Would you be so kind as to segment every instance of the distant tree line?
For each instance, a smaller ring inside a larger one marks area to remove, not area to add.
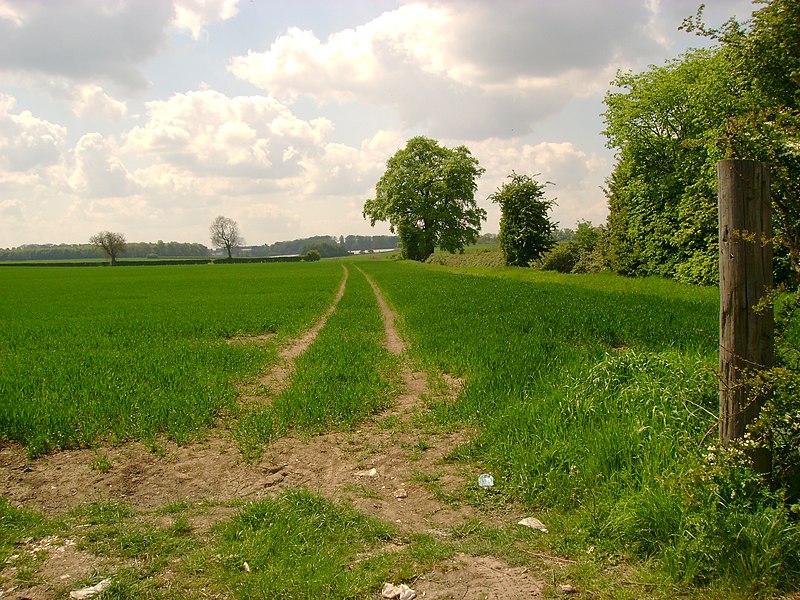
[[[342,256],[352,253],[368,252],[378,250],[398,248],[400,237],[391,235],[364,236],[358,235],[349,235],[347,236],[316,236],[288,241],[283,241],[246,248],[243,253],[249,256],[266,256],[303,255],[312,250],[317,251],[322,258]]]
[[[390,235],[362,236],[357,234],[346,236],[319,236],[256,246],[239,248],[239,256],[268,257],[290,255],[304,255],[310,250],[316,250],[322,258],[379,250],[397,248],[399,244],[399,237]],[[0,248],[0,261],[88,260],[108,257],[103,249],[93,244],[28,244],[6,249]],[[122,259],[191,258],[205,258],[211,256],[211,250],[201,243],[167,242],[160,240],[156,242],[127,242]]]
[[[574,229],[568,228],[560,228],[553,231],[552,236],[553,240],[557,242],[567,242],[571,241],[575,239],[576,233]]]
[[[107,256],[103,249],[93,244],[28,244],[17,247],[4,249],[0,248],[0,261],[35,261],[58,260],[81,260],[103,258]],[[130,242],[126,244],[124,258],[165,258],[208,257],[210,253],[207,247],[200,243],[164,242],[160,240],[156,242]]]

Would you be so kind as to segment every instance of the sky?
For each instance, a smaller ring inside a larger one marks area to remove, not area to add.
[[[102,229],[123,233],[128,241],[170,241],[210,243],[209,226],[218,214],[236,220],[247,244],[256,245],[319,235],[377,235],[390,233],[388,223],[369,224],[361,214],[391,156],[416,135],[427,136],[450,148],[465,144],[486,171],[478,182],[477,203],[489,213],[482,232],[498,232],[500,211],[488,198],[515,171],[549,182],[547,197],[556,201],[551,217],[562,227],[574,228],[579,220],[605,223],[608,205],[602,188],[615,163],[603,133],[603,100],[618,70],[640,71],[678,57],[685,49],[706,45],[705,40],[677,29],[684,18],[697,12],[697,0],[0,0],[0,248],[43,243],[84,243]],[[705,21],[716,26],[733,16],[747,18],[755,7],[749,0],[705,0]]]

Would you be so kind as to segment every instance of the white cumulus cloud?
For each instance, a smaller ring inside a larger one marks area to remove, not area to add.
[[[5,13],[13,17],[0,20],[0,71],[20,72],[42,76],[57,76],[79,81],[87,81],[99,77],[129,88],[141,88],[148,84],[139,66],[147,59],[152,57],[165,46],[166,32],[174,16],[173,4],[162,0],[121,0],[114,2],[99,0],[72,0],[68,2],[43,0],[4,0]]]
[[[295,116],[288,107],[273,98],[262,96],[240,96],[232,98],[213,90],[203,90],[174,95],[167,100],[147,103],[148,121],[142,126],[133,128],[127,135],[127,151],[151,153],[166,162],[194,172],[199,176],[224,175],[232,177],[279,178],[296,176],[300,169],[299,162],[301,158],[318,153],[333,124],[323,118],[306,121]]]
[[[18,8],[17,8],[8,0],[0,0],[0,20],[5,20],[18,27],[22,25],[23,21]]]
[[[90,133],[82,136],[74,148],[75,169],[69,179],[69,183],[76,192],[82,196],[94,198],[117,198],[131,195],[136,190],[136,183],[116,153],[116,148],[111,142],[97,133]]]
[[[539,1],[486,3],[475,0],[463,0],[449,3],[411,2],[356,28],[341,30],[322,41],[312,31],[292,28],[276,39],[268,50],[234,57],[229,64],[233,74],[288,102],[303,94],[323,103],[362,102],[393,107],[408,128],[421,126],[437,136],[479,139],[529,132],[538,120],[552,114],[571,99],[600,92],[615,72],[619,55],[627,51],[646,56],[661,48],[648,29],[654,9],[638,0],[619,0],[612,11],[604,4],[572,0],[556,3]],[[627,17],[620,20],[618,12],[623,11]]]
[[[191,31],[193,37],[197,40],[202,36],[207,25],[213,23],[230,19],[238,13],[238,0],[177,0],[175,7],[175,19],[174,24],[179,28]]]
[[[0,166],[11,171],[22,171],[54,164],[60,160],[67,129],[62,126],[34,116],[30,111],[25,110],[18,113],[13,112],[16,102],[13,97],[0,93]]]
[[[569,142],[541,142],[537,144],[509,144],[506,140],[492,139],[472,145],[471,150],[486,170],[480,181],[476,198],[480,199],[489,214],[485,228],[488,231],[498,231],[500,213],[498,207],[487,200],[507,179],[512,172],[530,175],[542,183],[549,182],[545,190],[546,197],[557,200],[551,215],[553,219],[560,222],[560,227],[574,227],[578,220],[592,220],[596,225],[605,221],[606,209],[606,200],[601,187],[611,167],[605,158],[582,151]]]
[[[102,87],[96,84],[83,84],[75,87],[70,101],[71,108],[76,115],[82,117],[87,117],[101,115],[109,118],[113,120],[119,120],[125,117],[127,111],[127,107],[125,102],[116,99],[106,94]]]
[[[15,198],[10,198],[12,199],[0,200],[0,215],[2,215],[3,220],[20,220],[22,217],[22,204],[20,200]]]

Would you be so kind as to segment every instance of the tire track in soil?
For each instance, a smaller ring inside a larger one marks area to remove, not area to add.
[[[342,265],[344,273],[342,281],[336,293],[332,303],[326,310],[318,321],[304,334],[284,347],[279,353],[279,361],[271,367],[268,373],[259,378],[260,383],[268,389],[271,397],[277,396],[288,387],[291,375],[295,367],[295,361],[307,348],[311,346],[318,335],[336,309],[345,292],[349,274],[348,266]],[[259,392],[245,391],[240,398],[245,401],[263,401],[267,399]]]
[[[138,443],[92,450],[68,450],[29,462],[20,446],[0,447],[0,478],[6,490],[3,494],[15,503],[54,515],[91,501],[120,501],[140,510],[152,510],[177,501],[199,502],[272,497],[284,489],[304,487],[333,500],[350,502],[358,510],[395,524],[403,532],[448,536],[448,530],[475,519],[491,525],[506,524],[515,516],[483,514],[468,506],[442,502],[419,481],[418,473],[428,473],[447,494],[457,494],[466,482],[478,477],[466,466],[442,462],[451,450],[469,439],[465,432],[420,432],[413,425],[415,413],[425,410],[421,398],[429,393],[426,374],[414,371],[405,357],[406,346],[395,325],[396,317],[373,280],[359,269],[372,287],[384,320],[386,348],[401,359],[402,390],[394,406],[353,431],[325,433],[308,439],[295,435],[272,441],[266,448],[260,462],[245,463],[233,442],[218,431],[199,443],[182,446],[169,442],[162,445],[161,452],[155,453]],[[493,557],[476,557],[459,554],[431,573],[421,574],[411,586],[431,600],[449,598],[511,600],[519,598],[540,598],[544,583],[525,568],[513,568]],[[343,264],[345,274],[334,301],[314,327],[281,351],[281,362],[260,380],[275,394],[287,384],[296,358],[312,343],[345,292],[349,272]],[[236,509],[214,505],[201,516],[189,518],[198,533],[205,536],[213,524],[233,515]],[[89,465],[98,454],[106,456],[113,466],[107,474],[92,470]],[[460,390],[460,381],[448,379],[453,396]],[[39,598],[56,597],[40,592]]]

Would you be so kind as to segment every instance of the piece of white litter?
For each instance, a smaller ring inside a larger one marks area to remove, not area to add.
[[[250,567],[248,563],[247,561],[243,562],[243,569],[246,573],[250,573]]]
[[[417,596],[416,591],[404,584],[397,585],[389,583],[385,583],[382,590],[381,595],[382,598],[393,600],[413,600]]]
[[[484,473],[479,476],[478,481],[479,486],[484,489],[488,489],[494,486],[494,479],[492,475]]]
[[[535,518],[531,517],[527,517],[518,522],[518,524],[524,526],[546,533],[548,533],[548,529],[542,522]]]
[[[104,579],[95,585],[70,592],[69,598],[75,600],[82,600],[90,598],[106,590],[112,584],[111,579]]]
[[[357,472],[356,475],[359,477],[376,477],[377,475],[377,469],[375,468],[370,468],[372,469]]]

